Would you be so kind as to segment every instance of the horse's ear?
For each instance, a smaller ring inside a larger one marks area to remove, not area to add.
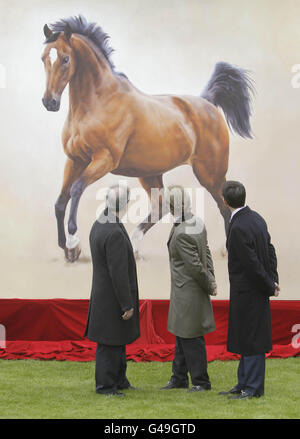
[[[49,39],[53,34],[52,30],[49,28],[47,24],[45,24],[44,27],[44,34],[47,39]]]
[[[72,30],[69,24],[67,24],[64,30],[64,34],[68,41],[70,39],[72,34]]]

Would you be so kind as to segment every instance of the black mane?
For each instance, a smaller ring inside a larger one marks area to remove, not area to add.
[[[60,33],[65,31],[66,29],[70,29],[72,33],[76,33],[85,36],[91,40],[100,50],[106,59],[110,66],[113,72],[115,67],[111,59],[111,55],[114,50],[109,44],[108,41],[110,37],[102,29],[102,28],[95,23],[91,23],[87,22],[86,18],[81,15],[77,17],[71,17],[63,19],[49,25],[49,28],[53,31],[53,35],[45,40],[45,44],[55,41],[58,37]]]

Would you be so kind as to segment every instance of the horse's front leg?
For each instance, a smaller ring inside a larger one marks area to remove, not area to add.
[[[109,151],[105,149],[103,149],[92,158],[92,160],[77,180],[73,183],[70,191],[71,201],[71,205],[68,223],[68,234],[65,251],[65,256],[69,262],[75,262],[78,258],[80,254],[80,250],[79,239],[76,235],[77,229],[77,213],[80,199],[86,187],[99,179],[109,172],[114,168],[114,164],[113,159]]]
[[[58,246],[65,250],[66,241],[65,228],[64,224],[64,220],[66,208],[70,198],[70,191],[72,185],[84,170],[88,164],[80,161],[76,162],[68,158],[65,164],[63,180],[62,188],[59,196],[55,204],[55,213],[57,221],[58,241]]]

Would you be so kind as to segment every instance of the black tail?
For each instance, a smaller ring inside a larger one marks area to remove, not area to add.
[[[218,62],[216,66],[211,78],[208,83],[201,96],[216,106],[221,107],[225,115],[227,123],[230,129],[243,137],[252,138],[250,122],[251,110],[251,100],[252,96],[255,92],[254,85],[247,71],[243,69],[224,62]]]

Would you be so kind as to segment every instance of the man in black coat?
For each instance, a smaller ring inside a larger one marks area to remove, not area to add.
[[[90,244],[93,267],[93,278],[87,323],[84,336],[93,341],[97,342],[95,380],[96,378],[96,392],[102,394],[124,396],[120,389],[132,388],[126,376],[126,344],[132,343],[140,336],[139,319],[139,302],[136,266],[133,250],[130,240],[125,228],[120,219],[126,209],[129,198],[129,191],[127,187],[115,186],[109,189],[107,196],[107,207],[93,225],[90,234]]]
[[[269,296],[278,296],[280,288],[278,284],[277,261],[275,250],[272,244],[265,220],[258,214],[245,205],[246,192],[244,187],[240,182],[229,181],[224,184],[222,191],[225,204],[232,211],[227,237],[228,264],[230,287],[230,299],[227,350],[241,355],[238,370],[238,384],[227,392],[219,392],[228,395],[230,399],[237,399],[262,396],[264,392],[265,366],[265,354],[272,349],[272,332]]]

